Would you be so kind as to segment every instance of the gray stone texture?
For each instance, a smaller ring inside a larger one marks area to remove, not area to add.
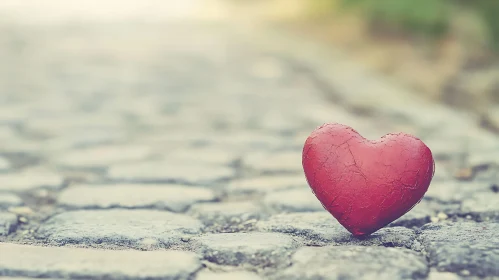
[[[2,275],[13,276],[23,276],[49,278],[118,279],[188,279],[202,266],[195,253],[176,251],[163,251],[145,252],[122,250],[118,251],[71,248],[41,247],[26,245],[8,244],[2,243],[0,247],[0,270]]]
[[[0,209],[6,209],[10,207],[23,205],[23,203],[22,199],[18,196],[10,193],[0,193]]]
[[[232,10],[227,1],[208,0],[156,1],[86,1],[84,6],[65,1],[43,1],[43,5],[16,1],[0,1],[0,208],[0,276],[29,278],[124,279],[472,279],[498,279],[498,253],[499,189],[496,175],[499,136],[480,127],[470,115],[417,97],[420,93],[399,87],[359,66],[349,57],[308,40],[245,21],[253,9]],[[301,154],[304,142],[312,130],[328,121],[350,125],[371,141],[389,133],[406,132],[421,138],[431,149],[436,161],[435,177],[423,200],[413,209],[383,229],[363,238],[354,238],[321,205],[311,191],[303,174]],[[244,1],[246,6],[271,1]],[[195,6],[199,14],[187,16]],[[64,18],[68,9],[75,12]]]
[[[428,268],[425,257],[422,255],[407,249],[395,248],[351,246],[328,246],[326,247],[305,247],[300,249],[293,255],[292,260],[293,265],[279,273],[275,279],[332,279],[424,279],[428,273]]]
[[[262,267],[282,267],[290,264],[289,258],[292,251],[299,245],[292,237],[277,233],[265,233],[253,232],[251,233],[222,233],[205,235],[194,239],[193,245],[195,250],[203,254],[206,260],[222,265],[241,266],[246,266],[248,265]]]
[[[159,185],[137,184],[117,184],[115,185],[80,185],[72,186],[62,191],[58,198],[59,204],[70,207],[79,208],[92,208],[96,209],[117,208],[152,208],[167,209],[176,212],[183,212],[191,205],[197,202],[208,201],[213,201],[216,197],[212,190],[206,188],[177,185]]]
[[[60,244],[82,244],[86,245],[101,244],[106,244],[117,245],[127,247],[142,247],[142,240],[148,240],[152,239],[156,240],[161,246],[166,247],[181,243],[182,237],[200,233],[203,224],[198,220],[182,214],[176,214],[169,212],[153,210],[128,210],[112,209],[110,210],[85,210],[65,212],[52,217],[45,222],[37,229],[36,234],[37,238],[46,242]]]
[[[18,220],[17,215],[13,214],[14,213],[2,212],[0,210],[0,236],[6,236],[15,230],[15,229],[18,224]]]
[[[122,163],[113,165],[109,168],[108,177],[112,180],[130,182],[176,182],[202,184],[210,183],[229,178],[234,177],[234,171],[229,167],[198,163],[178,163],[174,161],[145,161],[133,163]]]
[[[483,277],[488,276],[499,276],[499,268],[496,263],[499,263],[499,224],[488,222],[479,223],[471,222],[440,222],[442,223],[429,224],[422,227],[421,232],[418,238],[428,254],[431,265],[435,266],[441,271],[447,271],[461,274],[466,270],[466,274]]]
[[[43,187],[46,188],[52,188],[52,189],[61,187],[64,181],[64,179],[61,175],[56,173],[56,172],[44,169],[40,169],[35,169],[24,170],[19,172],[7,173],[0,173],[0,191],[6,191],[21,192]]]
[[[227,272],[218,273],[214,272],[206,271],[202,271],[197,274],[195,279],[198,280],[261,280],[262,278],[256,274],[254,273],[241,271]]]

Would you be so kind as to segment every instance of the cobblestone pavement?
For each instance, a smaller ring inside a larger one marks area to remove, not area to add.
[[[499,157],[499,138],[481,130],[467,117],[437,105],[420,103],[417,99],[402,104],[397,101],[404,93],[363,71],[348,67],[339,59],[330,65],[334,75],[327,79],[319,77],[323,70],[286,53],[276,53],[224,24],[199,24],[175,21],[167,24],[105,24],[24,26],[9,24],[0,25],[0,144],[0,279],[58,278],[129,279],[439,279],[499,279],[499,192],[493,166]],[[367,137],[376,138],[390,132],[406,131],[420,136],[432,149],[437,162],[437,172],[428,193],[417,207],[387,227],[365,238],[354,238],[323,209],[306,184],[301,165],[301,148],[308,134],[323,122],[338,122],[350,125]],[[453,175],[456,170],[469,179],[458,181]]]

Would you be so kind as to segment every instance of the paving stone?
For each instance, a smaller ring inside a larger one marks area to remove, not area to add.
[[[316,242],[331,242],[339,237],[344,238],[349,235],[348,231],[341,226],[329,213],[324,211],[322,212],[296,213],[272,215],[268,220],[264,220],[257,223],[256,226],[259,230],[286,233]]]
[[[383,228],[367,237],[357,238],[352,235],[327,212],[293,213],[272,215],[269,219],[260,221],[256,223],[256,228],[260,230],[265,231],[284,233],[303,238],[310,245],[339,244],[350,244],[370,246],[374,245],[378,246],[403,247],[412,248],[416,236],[413,230],[401,227]]]
[[[484,220],[489,219],[495,217],[499,217],[499,193],[488,191],[490,192],[477,192],[472,194],[468,197],[463,200],[461,206],[461,213],[469,213],[478,215]]]
[[[299,188],[295,189],[278,191],[269,193],[264,197],[263,202],[266,205],[271,208],[281,212],[302,212],[319,211],[323,211],[324,209],[322,205],[312,192],[310,188]]]
[[[83,131],[87,130],[89,132],[96,129],[111,129],[115,127],[119,127],[123,120],[122,120],[121,116],[111,114],[101,113],[84,114],[80,113],[75,114],[74,112],[71,114],[59,114],[55,117],[39,117],[31,119],[26,124],[26,129],[30,131],[38,132],[46,134],[50,136],[55,136],[65,134],[71,134],[67,131]]]
[[[46,247],[0,243],[0,270],[3,275],[11,276],[50,277],[55,278],[90,279],[190,279],[190,275],[202,267],[198,258],[194,253],[177,251],[156,251],[148,252],[123,250],[117,251],[74,248]]]
[[[440,220],[439,216],[445,215],[449,216],[447,214],[451,215],[459,212],[460,204],[458,203],[449,203],[443,204],[438,201],[424,198],[416,206],[404,215],[390,224],[390,226],[402,226],[412,228],[416,227],[417,228],[436,219]]]
[[[0,280],[33,280],[38,279],[40,278],[35,278],[19,277],[4,277],[0,276]],[[56,280],[58,279],[52,278],[46,278],[44,279],[51,280]]]
[[[244,219],[254,218],[260,216],[262,212],[262,208],[255,203],[250,201],[236,201],[234,202],[201,203],[192,205],[189,211],[190,214],[205,220],[210,220],[220,218],[229,218],[238,217]]]
[[[62,191],[58,198],[59,204],[71,207],[80,208],[95,208],[99,209],[110,208],[154,208],[167,209],[176,212],[183,212],[191,205],[197,202],[208,201],[212,201],[216,199],[214,192],[208,188],[184,186],[180,185],[161,185],[139,184],[96,185],[84,185],[74,185]]]
[[[6,236],[12,232],[14,231],[18,224],[18,220],[17,215],[11,213],[5,212],[0,212],[0,236]]]
[[[461,273],[466,270],[468,275],[484,277],[487,276],[499,276],[499,268],[496,263],[499,263],[499,224],[487,222],[480,223],[472,222],[443,222],[429,224],[422,227],[421,232],[418,238],[428,253],[431,265],[436,267],[440,271],[445,271],[457,273]]]
[[[448,203],[451,202],[459,202],[461,201],[474,192],[479,191],[486,190],[489,186],[489,184],[485,182],[468,182],[446,181],[439,181],[431,184],[425,196],[426,198],[431,199],[436,199],[440,201]]]
[[[146,141],[153,143],[157,142],[162,145],[165,143],[180,143],[185,144],[186,142],[219,147],[222,148],[231,148],[239,151],[250,150],[265,148],[281,148],[286,141],[282,136],[276,134],[268,133],[263,134],[257,131],[243,130],[239,129],[234,131],[228,131],[223,134],[206,132],[200,133],[197,131],[185,131],[181,134],[161,133],[146,136]]]
[[[283,271],[278,273],[275,279],[304,279],[302,280],[313,279],[379,279],[422,279],[426,277],[428,273],[428,269],[425,257],[409,249],[399,248],[369,247],[356,246],[328,246],[324,247],[304,247],[300,249],[293,255],[292,260],[293,265]]]
[[[262,280],[262,278],[256,274],[254,273],[241,271],[227,272],[218,273],[214,272],[206,271],[202,271],[197,274],[197,275],[195,279],[198,280]]]
[[[134,182],[182,182],[203,184],[204,183],[211,183],[215,181],[226,179],[234,176],[234,169],[227,167],[195,163],[187,164],[180,164],[170,161],[152,161],[148,162],[144,162],[124,164],[115,165],[111,166],[108,173],[108,177],[112,180]]]
[[[51,152],[53,151],[59,153],[63,151],[67,151],[73,149],[82,148],[86,148],[90,146],[103,145],[108,145],[112,143],[117,143],[122,140],[126,138],[125,133],[119,130],[111,130],[92,130],[92,133],[88,133],[87,131],[82,131],[79,133],[73,133],[69,135],[62,135],[58,137],[54,137],[47,140],[43,142],[45,149]]]
[[[191,215],[200,219],[206,226],[205,231],[210,232],[235,232],[246,231],[253,227],[255,222],[265,214],[259,205],[253,202],[247,201],[240,201],[235,202],[211,203],[203,203],[192,205],[188,212]]]
[[[131,210],[112,209],[108,210],[85,210],[65,212],[52,217],[41,225],[36,232],[36,237],[47,242],[59,244],[68,244],[68,243],[89,245],[98,244],[111,244],[130,247],[143,247],[141,241],[145,239],[154,239],[162,246],[169,246],[180,243],[183,236],[200,233],[202,226],[200,221],[185,215],[167,212],[150,210]]]
[[[64,180],[62,176],[54,172],[45,170],[37,169],[30,169],[17,172],[0,174],[0,191],[9,191],[22,192],[41,187],[54,189],[62,187]]]
[[[253,232],[249,233],[222,233],[205,235],[194,239],[193,244],[194,249],[203,254],[206,260],[222,265],[233,265],[231,266],[249,265],[263,267],[280,267],[289,265],[289,257],[293,249],[297,247],[298,243],[294,241],[292,237],[277,233],[266,233]]]
[[[199,148],[195,148],[191,147],[189,148],[179,149],[168,154],[167,157],[170,160],[181,162],[189,163],[196,162],[200,162],[210,164],[224,165],[228,165],[233,162],[238,158],[237,154],[226,148],[212,148],[214,147],[206,148],[207,147]]]
[[[98,146],[72,150],[64,153],[56,158],[55,159],[58,165],[70,167],[89,168],[102,168],[112,164],[119,163],[138,161],[146,158],[152,154],[151,148],[147,146],[133,145],[109,145],[105,146]]]
[[[453,273],[445,272],[431,271],[427,279],[430,280],[459,280],[462,278],[457,275]]]
[[[278,152],[273,153],[267,152],[256,153],[254,152],[247,155],[243,157],[243,165],[253,169],[270,172],[276,172],[283,171],[288,172],[303,173],[303,168],[301,162],[302,155],[300,151],[288,151],[286,152]]]
[[[0,139],[3,141],[10,139],[14,139],[18,137],[15,136],[17,136],[15,132],[11,127],[7,126],[0,126]],[[1,116],[0,119],[2,119]]]
[[[227,187],[227,191],[233,193],[266,193],[279,190],[301,187],[302,188],[308,188],[308,185],[304,176],[304,175],[278,175],[274,176],[263,176],[252,178],[245,178],[231,181]]]
[[[8,193],[0,193],[0,209],[6,209],[10,207],[23,205],[23,203],[22,199],[16,195]]]
[[[0,157],[0,170],[7,170],[11,168],[11,163],[7,160],[9,159],[3,158],[5,157]]]

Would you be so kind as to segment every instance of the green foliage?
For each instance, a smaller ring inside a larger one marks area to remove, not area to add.
[[[446,34],[449,30],[454,12],[459,9],[467,9],[478,15],[486,27],[489,34],[490,45],[499,50],[499,0],[396,0],[328,0],[332,2],[340,2],[342,8],[349,10],[355,9],[360,12],[373,23],[380,24],[396,30],[405,31],[426,36],[438,37]]]
[[[473,3],[474,7],[477,11],[486,25],[488,29],[492,47],[499,51],[499,0],[480,0]]]
[[[359,8],[371,21],[397,27],[402,30],[406,30],[426,35],[440,35],[446,32],[449,25],[449,20],[452,7],[448,0],[342,0],[343,7],[350,8]]]

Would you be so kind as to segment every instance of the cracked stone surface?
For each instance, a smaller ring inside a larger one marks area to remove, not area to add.
[[[40,247],[26,245],[8,244],[0,244],[0,250],[4,253],[0,254],[0,269],[2,275],[13,276],[21,276],[63,278],[120,279],[186,279],[201,267],[201,263],[194,253],[177,251],[154,251],[154,252],[99,250],[75,248]]]
[[[39,228],[36,233],[36,238],[49,242],[60,244],[84,244],[88,245],[104,243],[129,247],[140,247],[143,239],[155,239],[164,246],[169,246],[180,243],[183,236],[200,233],[202,226],[201,222],[185,215],[153,210],[126,210],[112,209],[110,210],[86,210],[65,212],[52,217]]]
[[[209,220],[221,218],[223,219],[227,218],[240,217],[253,218],[258,217],[261,213],[261,207],[257,204],[253,202],[243,201],[236,201],[234,202],[203,203],[196,204],[192,206],[189,210],[191,214],[205,220]]]
[[[416,98],[420,93],[399,87],[366,70],[329,46],[324,49],[310,41],[258,26],[242,25],[223,16],[227,1],[209,0],[155,1],[154,9],[143,0],[96,1],[96,8],[83,8],[60,1],[45,1],[43,5],[7,4],[0,0],[0,208],[0,277],[62,279],[301,279],[498,279],[498,258],[499,186],[495,175],[499,136],[483,129],[468,114]],[[388,133],[407,132],[421,138],[431,149],[436,161],[435,177],[423,200],[408,213],[370,236],[355,238],[326,211],[312,193],[303,174],[301,154],[305,140],[314,129],[326,122],[338,122],[351,126],[369,139],[376,139]],[[193,17],[183,14],[197,5],[201,14]],[[477,169],[476,174],[463,174],[471,167]],[[65,8],[74,12],[64,20]],[[246,16],[249,10],[229,14]]]
[[[348,232],[327,212],[321,212],[300,213],[282,214],[274,215],[267,219],[258,222],[256,226],[259,230],[285,233],[305,238],[314,242],[331,242],[336,238],[349,236]]]
[[[481,223],[469,222],[448,222],[426,225],[421,229],[421,233],[418,237],[429,255],[430,263],[438,269],[444,271],[458,273],[464,276],[471,275],[483,277],[488,276],[499,276],[499,268],[497,264],[499,260],[499,224],[485,222]]]
[[[266,215],[261,206],[253,202],[236,201],[238,202],[206,203],[195,204],[191,207],[188,212],[191,215],[200,219],[204,223],[206,232],[239,232],[248,230],[252,228],[258,219]]]
[[[201,252],[208,261],[223,265],[243,266],[250,265],[264,267],[280,267],[289,265],[289,258],[291,251],[299,245],[292,237],[277,233],[221,233],[205,235],[195,239],[193,243],[195,250]]]
[[[183,212],[191,205],[197,202],[208,201],[212,201],[216,198],[213,192],[207,188],[189,187],[178,185],[161,185],[119,184],[117,185],[82,185],[72,186],[62,191],[58,199],[59,204],[66,206],[77,208],[96,208],[100,209],[111,208],[151,208],[166,209],[176,212]]]
[[[375,247],[347,246],[329,246],[325,247],[305,247],[300,249],[293,255],[292,259],[293,265],[282,272],[274,279],[421,279],[425,278],[428,273],[428,268],[424,256],[408,249]]]

